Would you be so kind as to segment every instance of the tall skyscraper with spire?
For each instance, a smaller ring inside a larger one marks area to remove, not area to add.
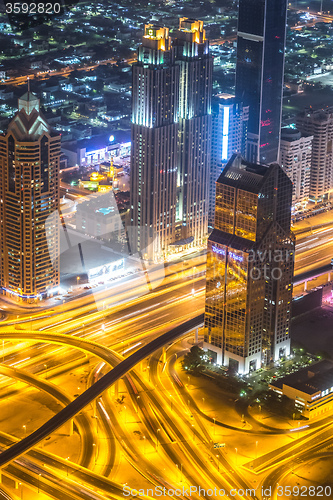
[[[133,65],[132,82],[132,135],[130,199],[131,209],[131,228],[130,243],[132,252],[141,252],[143,257],[153,259],[157,256],[164,257],[170,244],[175,241],[176,196],[177,184],[177,150],[178,128],[179,72],[179,67],[176,63],[168,28],[148,23],[145,27],[142,43],[138,50],[138,61]]]
[[[59,186],[60,136],[52,131],[40,112],[39,99],[29,90],[18,101],[18,111],[10,123],[6,134],[0,135],[1,202],[0,206],[1,224],[0,230],[1,260],[0,276],[2,292],[24,300],[31,301],[44,296],[51,292],[59,283],[59,270],[57,262],[53,266],[50,261],[56,262],[59,254],[59,239],[57,226],[45,233],[45,222],[49,215],[59,209]],[[50,256],[49,250],[55,254]]]
[[[176,52],[176,58],[180,68],[179,105],[179,153],[177,179],[178,192],[177,210],[178,235],[182,240],[192,238],[194,246],[202,244],[207,236],[208,224],[209,190],[209,181],[211,154],[211,138],[212,122],[211,109],[213,61],[209,51],[209,43],[206,37],[202,21],[188,18],[179,18],[179,28],[175,34],[174,44]]]
[[[287,0],[239,0],[239,9],[237,43],[236,83],[236,97],[246,105],[250,105],[249,114],[247,160],[255,162],[269,164],[279,160],[279,151],[282,107],[286,29]]]

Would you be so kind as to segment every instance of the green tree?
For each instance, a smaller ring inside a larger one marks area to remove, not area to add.
[[[193,371],[201,371],[204,367],[204,363],[203,358],[205,354],[205,353],[202,349],[195,345],[190,350],[184,357],[182,363],[182,365],[183,369]]]

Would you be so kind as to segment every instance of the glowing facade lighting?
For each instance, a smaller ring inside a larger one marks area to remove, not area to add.
[[[228,159],[228,147],[229,131],[229,127],[230,107],[226,106],[223,111],[223,116],[222,137],[222,161],[227,161]]]

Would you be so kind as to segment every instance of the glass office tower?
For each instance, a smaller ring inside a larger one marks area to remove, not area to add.
[[[215,226],[208,240],[205,316],[205,337],[204,348],[211,351],[217,362],[231,368],[240,373],[246,373],[278,359],[290,353],[289,327],[292,296],[292,283],[294,263],[294,238],[290,230],[292,193],[292,183],[277,163],[265,166],[244,161],[240,155],[234,154],[217,180],[216,195]]]
[[[269,164],[279,160],[279,151],[282,105],[284,68],[284,61],[286,30],[287,0],[239,0],[238,32],[237,37],[236,92],[236,97],[245,104],[250,106],[247,159],[254,162]]]

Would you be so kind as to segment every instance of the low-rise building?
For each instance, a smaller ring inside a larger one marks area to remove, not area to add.
[[[295,404],[304,417],[309,419],[320,416],[326,415],[333,410],[333,363],[327,360],[323,361],[302,369],[296,372],[286,376],[273,382],[269,385],[270,389],[295,401]]]
[[[76,217],[76,230],[95,238],[106,242],[110,242],[114,240],[118,240],[123,231],[123,226],[121,218],[114,195],[110,193],[103,194],[98,192],[97,194],[88,196],[87,200],[77,204]]]

